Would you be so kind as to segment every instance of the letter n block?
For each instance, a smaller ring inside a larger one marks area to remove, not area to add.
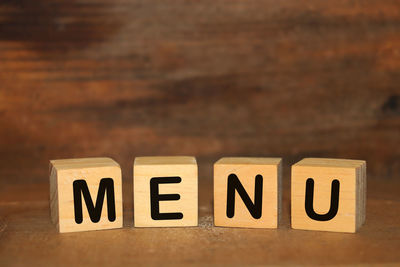
[[[365,221],[366,197],[366,162],[359,160],[333,159],[317,158],[306,158],[292,166],[292,173],[291,214],[292,228],[297,229],[342,232],[347,232],[352,233],[356,232]]]
[[[123,227],[122,189],[121,170],[117,162],[109,158],[82,158],[78,159],[50,160],[50,204],[52,221],[57,225],[59,232],[72,232],[118,228]]]
[[[172,157],[136,157],[134,164],[134,223],[135,227],[173,227],[194,226],[198,226],[198,169],[195,157]]]
[[[214,164],[214,222],[215,226],[235,227],[262,228],[277,228],[279,221],[281,202],[281,158],[222,158]]]

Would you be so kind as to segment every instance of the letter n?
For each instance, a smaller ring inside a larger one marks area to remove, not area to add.
[[[257,174],[255,178],[254,199],[254,203],[250,198],[237,176],[235,174],[231,174],[228,176],[227,191],[227,205],[226,214],[228,218],[233,218],[235,213],[235,191],[237,191],[250,213],[253,218],[257,219],[261,218],[262,214],[262,205],[263,183],[263,179],[262,175]]]

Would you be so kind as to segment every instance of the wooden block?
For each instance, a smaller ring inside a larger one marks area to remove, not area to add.
[[[235,227],[262,228],[278,228],[281,204],[281,158],[222,158],[214,164],[214,222],[215,226]]]
[[[297,229],[342,232],[347,232],[352,233],[356,232],[365,221],[366,199],[366,162],[361,160],[332,159],[318,158],[306,158],[292,166],[292,173],[291,214],[292,228]]]
[[[56,224],[60,233],[65,232],[72,232],[118,228],[123,227],[122,190],[121,169],[117,162],[109,158],[82,158],[78,159],[72,159],[50,160],[50,204],[52,221]]]
[[[136,157],[134,164],[134,223],[136,227],[167,227],[198,226],[198,169],[195,157],[170,157]]]

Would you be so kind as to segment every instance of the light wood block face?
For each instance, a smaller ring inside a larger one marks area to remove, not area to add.
[[[291,193],[291,216],[292,228],[297,229],[355,233],[365,221],[366,197],[366,162],[361,160],[332,159],[316,158],[306,158],[292,166]]]
[[[135,227],[173,227],[194,226],[198,226],[198,169],[195,157],[183,157],[136,157],[134,164],[134,221]]]
[[[119,165],[113,160],[109,158],[82,158],[78,159],[72,159],[50,160],[50,204],[52,221],[56,224],[60,233],[119,228],[123,227],[122,188],[121,170]]]
[[[214,226],[235,227],[260,228],[277,228],[279,221],[281,205],[281,158],[222,158],[214,164]],[[248,197],[246,206],[243,196],[245,190]],[[243,188],[239,189],[238,180]]]

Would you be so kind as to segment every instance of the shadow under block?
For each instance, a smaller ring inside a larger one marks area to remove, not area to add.
[[[135,227],[173,227],[194,226],[198,226],[198,169],[195,157],[176,157],[136,157],[134,164],[134,223]]]
[[[123,224],[122,191],[121,169],[117,162],[109,158],[83,158],[79,159],[72,159],[50,160],[50,207],[52,220],[57,226],[59,232],[73,232],[104,229],[121,228]]]
[[[214,164],[214,226],[235,227],[260,228],[278,228],[281,206],[281,158],[222,158]],[[246,206],[242,194],[247,194],[248,198]],[[237,190],[238,186],[237,180],[242,185],[242,189]],[[228,183],[230,183],[230,197],[228,197],[229,193]],[[252,213],[247,206],[253,206]],[[232,204],[228,208],[228,201]],[[239,191],[243,192],[240,195]],[[259,198],[257,199],[257,193]]]
[[[292,228],[297,229],[355,233],[365,221],[366,211],[366,162],[361,160],[332,159],[316,158],[306,158],[292,166],[291,193],[291,220]]]

